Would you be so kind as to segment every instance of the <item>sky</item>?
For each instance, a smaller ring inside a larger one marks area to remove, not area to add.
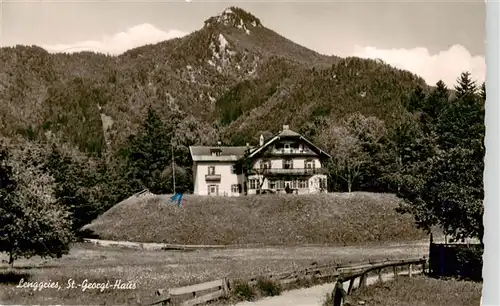
[[[485,54],[485,27],[486,5],[484,0],[442,0],[342,1],[263,1],[236,2],[199,0],[177,1],[144,0],[135,2],[130,0],[82,0],[46,1],[0,0],[0,46],[25,45],[38,45],[52,52],[71,52],[90,50],[113,54],[118,54],[135,47],[185,35],[202,27],[205,20],[220,13],[230,6],[238,6],[253,14],[260,19],[263,25],[304,46],[326,55],[353,56],[368,58],[379,58],[396,67],[408,70],[423,77],[429,85],[441,80],[452,87],[461,72],[468,70],[478,82],[484,81],[486,73]]]

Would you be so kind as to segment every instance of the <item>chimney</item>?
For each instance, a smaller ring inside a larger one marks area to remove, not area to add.
[[[289,125],[283,125],[283,131],[288,130],[289,130]]]
[[[259,140],[259,146],[263,146],[264,142],[264,138],[262,134],[261,133]]]

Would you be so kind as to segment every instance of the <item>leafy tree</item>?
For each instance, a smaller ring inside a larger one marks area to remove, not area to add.
[[[377,186],[384,170],[382,161],[387,132],[384,122],[372,116],[366,117],[359,113],[354,113],[341,121],[339,125],[335,125],[331,122],[326,124],[319,136],[315,138],[315,141],[328,151],[332,158],[329,164],[332,171],[331,179],[335,180],[340,179],[347,184],[347,191],[351,192],[354,185],[363,186]]]
[[[458,80],[455,98],[450,101],[439,117],[436,127],[437,139],[433,140],[434,146],[428,144],[416,151],[423,157],[407,165],[412,170],[407,172],[399,194],[405,201],[400,210],[414,215],[418,226],[429,231],[433,225],[440,225],[446,234],[458,239],[473,237],[478,238],[482,241],[484,230],[482,221],[484,192],[483,187],[484,155],[484,95],[477,93],[475,83],[470,78],[470,74],[464,72]],[[423,151],[433,147],[436,149],[430,154],[422,154]]]
[[[352,186],[360,176],[362,172],[362,168],[368,161],[368,154],[363,149],[360,139],[347,128],[342,126],[337,126],[329,125],[318,138],[321,143],[326,144],[325,149],[332,157],[330,163],[331,168],[335,176],[345,181],[347,185],[348,192],[352,192]]]
[[[384,122],[376,117],[370,116],[366,117],[359,113],[354,113],[348,117],[344,121],[343,125],[347,127],[351,134],[355,136],[360,142],[364,154],[369,157],[370,161],[364,164],[359,179],[359,188],[375,188],[379,190],[382,183],[381,179],[384,170],[383,163],[387,134],[387,130]]]
[[[54,178],[55,188],[55,196],[59,205],[67,210],[71,213],[73,231],[77,234],[82,226],[89,223],[101,213],[103,212],[104,203],[101,202],[101,193],[98,185],[101,179],[97,163],[91,159],[77,151],[67,146],[58,146],[53,142],[47,161],[47,169],[49,174]]]
[[[0,251],[9,253],[9,264],[13,265],[14,261],[21,257],[31,257],[37,255],[43,257],[59,257],[69,252],[69,246],[73,238],[71,231],[71,220],[68,212],[58,205],[54,193],[55,186],[53,178],[43,171],[43,152],[31,145],[26,144],[23,148],[16,148],[8,150],[3,144],[0,149]]]

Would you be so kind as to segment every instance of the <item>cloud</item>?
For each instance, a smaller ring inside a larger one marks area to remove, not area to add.
[[[43,48],[50,52],[65,52],[70,53],[84,51],[92,51],[117,55],[122,53],[130,49],[148,44],[152,44],[177,37],[181,37],[188,34],[179,30],[170,30],[166,32],[157,28],[151,24],[145,23],[129,28],[128,30],[109,36],[104,36],[99,40],[84,41],[67,44],[46,45],[42,45]]]
[[[422,47],[411,49],[379,49],[371,46],[365,47],[356,46],[352,55],[357,57],[374,59],[378,58],[391,65],[397,68],[407,70],[420,76],[430,85],[435,85],[440,79],[451,88],[456,84],[456,80],[462,72],[469,71],[473,79],[480,83],[485,82],[486,72],[486,65],[484,56],[472,56],[466,48],[460,45],[454,45],[447,50],[432,55],[427,49]]]
[[[474,79],[479,83],[485,81],[486,69],[484,56],[472,56],[466,48],[460,45],[454,45],[447,50],[432,55],[426,48],[421,47],[412,49],[381,49],[371,46],[356,46],[353,51],[344,55],[375,59],[378,58],[395,67],[407,70],[420,76],[430,85],[434,85],[438,80],[442,80],[450,87],[455,86],[457,77],[464,71],[469,71]],[[66,44],[44,45],[41,46],[50,52],[69,52],[92,51],[116,55],[140,46],[151,44],[186,35],[183,31],[173,29],[168,31],[163,31],[148,23],[144,23],[130,28],[125,31],[109,36],[104,36],[99,40],[84,41]]]

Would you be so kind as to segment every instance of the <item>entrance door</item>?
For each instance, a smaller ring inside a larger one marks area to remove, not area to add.
[[[211,195],[218,196],[219,194],[219,186],[217,185],[209,185],[208,188],[208,194]]]

